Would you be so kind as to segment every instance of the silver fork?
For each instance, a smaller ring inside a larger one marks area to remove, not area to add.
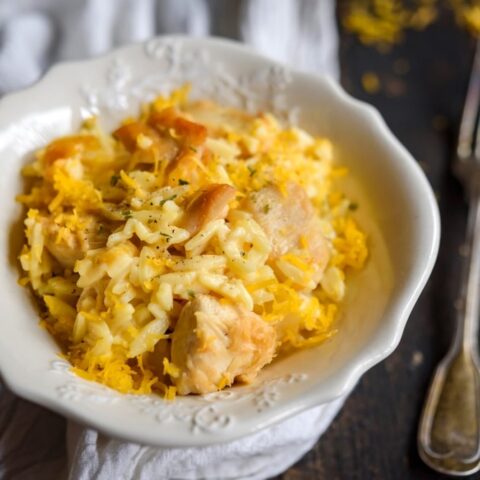
[[[464,186],[469,203],[469,209],[464,256],[464,262],[460,296],[457,305],[457,322],[455,336],[448,353],[438,366],[433,378],[420,421],[418,436],[418,445],[419,453],[424,462],[439,472],[457,476],[469,475],[480,470],[480,364],[478,352],[478,336],[480,285],[480,132],[478,116],[480,109],[480,39],[477,46],[460,128],[457,150],[453,170]]]

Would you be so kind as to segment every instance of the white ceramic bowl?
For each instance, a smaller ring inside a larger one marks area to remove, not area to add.
[[[1,224],[0,250],[4,259],[0,266],[2,316],[0,322],[0,368],[4,381],[18,395],[117,437],[158,446],[192,446],[227,441],[249,434],[311,407],[330,401],[349,392],[364,372],[390,354],[399,342],[407,319],[433,267],[439,244],[439,216],[435,199],[422,171],[389,130],[375,109],[351,98],[335,83],[327,78],[291,71],[235,43],[214,39],[191,39],[179,37],[159,37],[146,43],[122,48],[98,59],[58,65],[32,88],[4,97],[0,103],[0,156],[2,163],[0,182]],[[343,186],[359,204],[358,219],[369,235],[370,257],[366,268],[350,280],[337,335],[323,345],[296,353],[267,367],[254,384],[201,397],[181,398],[167,404],[160,397],[124,395],[71,374],[67,363],[57,356],[58,348],[46,332],[38,326],[38,316],[27,290],[17,285],[18,271],[17,257],[22,243],[21,209],[13,199],[22,188],[20,169],[34,151],[56,137],[76,130],[82,118],[96,113],[107,128],[112,128],[119,119],[137,111],[139,104],[186,82],[192,82],[194,96],[210,97],[222,102],[250,109],[265,109],[294,121],[312,133],[327,136],[333,141],[338,161],[351,169],[350,180]]]

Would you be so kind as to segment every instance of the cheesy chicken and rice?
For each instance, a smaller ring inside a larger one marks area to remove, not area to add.
[[[25,275],[19,280],[22,285],[30,285],[42,304],[42,324],[54,336],[76,374],[126,393],[160,393],[171,400],[176,394],[205,393],[220,390],[237,382],[249,382],[279,353],[318,344],[334,334],[338,306],[345,294],[345,277],[350,269],[361,269],[367,256],[366,239],[350,213],[356,206],[335,189],[335,178],[347,174],[344,168],[333,166],[332,145],[327,139],[314,137],[299,128],[285,128],[270,113],[253,115],[206,101],[188,101],[188,86],[145,106],[138,119],[129,118],[111,135],[102,134],[94,118],[88,120],[77,134],[57,139],[36,153],[35,160],[22,171],[32,187],[17,199],[28,209],[25,220],[26,242],[19,258]]]

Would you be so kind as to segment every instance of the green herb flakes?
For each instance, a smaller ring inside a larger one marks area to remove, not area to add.
[[[119,180],[120,180],[120,176],[118,175],[112,175],[110,179],[110,185],[112,186],[116,186]]]

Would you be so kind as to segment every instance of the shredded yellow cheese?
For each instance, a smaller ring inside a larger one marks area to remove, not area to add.
[[[375,73],[371,72],[367,72],[362,75],[362,80],[361,78],[363,88],[366,92],[372,94],[377,93],[380,89],[380,81],[378,77]]]
[[[420,0],[412,3],[404,0],[357,0],[346,3],[342,17],[342,22],[345,28],[357,35],[361,42],[367,45],[375,45],[381,50],[386,50],[403,39],[405,31],[409,29],[422,30],[432,24],[438,18],[438,0]],[[480,5],[474,0],[449,0],[449,4],[459,24],[466,27],[471,33],[477,36],[480,32]]]
[[[334,163],[334,147],[328,139],[315,137],[296,127],[282,125],[273,115],[262,113],[254,115],[208,103],[188,102],[188,85],[143,107],[139,118],[127,118],[111,136],[101,131],[95,119],[88,119],[77,134],[55,140],[37,153],[34,162],[22,170],[32,184],[30,190],[16,199],[26,206],[25,226],[26,242],[19,257],[23,272],[18,284],[32,287],[42,305],[42,324],[55,338],[76,374],[126,393],[145,394],[155,392],[172,401],[176,394],[178,381],[186,373],[172,361],[172,338],[184,308],[199,295],[211,295],[222,306],[236,306],[270,324],[276,333],[275,352],[318,345],[336,333],[336,315],[345,292],[349,269],[362,269],[368,255],[367,237],[352,216],[351,202],[335,185],[349,170]],[[300,221],[314,233],[296,232],[297,215],[293,215],[292,225],[281,225],[277,235],[267,235],[268,223],[281,221],[285,214],[278,209],[290,209],[292,184],[303,197],[297,205]],[[210,332],[196,331],[197,352],[207,352],[218,344],[214,329]],[[256,195],[274,187],[282,199],[256,205]],[[215,378],[216,389],[222,390],[237,380],[226,372]],[[284,236],[291,246],[276,255],[275,236]],[[223,205],[214,205],[225,194],[229,196]],[[212,197],[202,198],[212,188]]]

